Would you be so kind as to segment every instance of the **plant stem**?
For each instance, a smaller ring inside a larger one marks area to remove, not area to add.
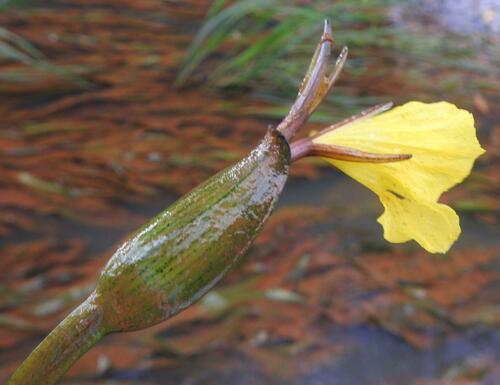
[[[51,385],[56,383],[75,362],[104,336],[107,332],[103,322],[103,310],[95,301],[95,294],[92,295],[78,307],[59,324],[38,346],[15,372],[6,385]]]

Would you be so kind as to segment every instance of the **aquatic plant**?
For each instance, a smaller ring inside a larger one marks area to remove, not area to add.
[[[308,43],[315,32],[317,23],[325,17],[334,19],[336,38],[349,46],[353,59],[346,71],[356,83],[379,87],[377,94],[365,94],[343,84],[323,102],[323,109],[314,118],[318,121],[331,121],[339,111],[354,113],[362,108],[392,99],[391,90],[395,82],[400,82],[421,100],[443,92],[464,103],[471,103],[470,95],[477,91],[498,90],[496,75],[499,55],[494,41],[489,42],[488,38],[448,32],[443,28],[428,34],[428,29],[418,25],[419,2],[387,0],[362,1],[358,0],[340,1],[317,0],[304,2],[293,2],[281,0],[219,0],[213,4],[190,46],[177,77],[177,86],[184,86],[203,78],[203,68],[208,68],[205,84],[208,92],[246,91],[256,99],[271,104],[266,108],[248,109],[251,114],[279,117],[284,113],[289,99],[296,89],[302,70],[308,59]],[[412,16],[411,22],[397,22],[398,17],[406,8]],[[469,87],[461,87],[465,76]],[[380,92],[380,88],[388,88],[387,92]],[[485,41],[479,46],[476,40]]]
[[[0,59],[17,62],[41,72],[53,75],[84,88],[91,86],[91,83],[70,71],[66,68],[52,64],[43,53],[39,50],[30,42],[24,38],[5,28],[0,27]],[[20,82],[22,83],[31,81],[29,76],[18,72],[0,71],[0,79],[6,81]]]
[[[482,152],[476,139],[472,120],[468,114],[446,104],[428,105],[414,103],[372,118],[387,109],[388,105],[377,106],[334,125],[309,138],[293,141],[295,135],[326,96],[334,84],[347,58],[347,48],[343,49],[332,71],[328,71],[328,62],[333,42],[329,23],[325,22],[324,31],[295,101],[288,114],[276,129],[270,129],[258,146],[244,159],[213,176],[154,218],[131,236],[114,254],[102,271],[95,289],[83,303],[62,321],[30,355],[9,380],[10,385],[55,384],[77,359],[107,334],[142,329],[166,320],[192,304],[214,286],[247,250],[270,215],[287,179],[291,163],[309,156],[321,156],[370,187],[380,195],[388,211],[412,208],[407,217],[418,222],[423,217],[434,223],[437,218],[429,214],[440,193],[467,175],[474,160]],[[430,251],[445,251],[456,238],[444,233],[427,234],[419,232],[419,226],[383,220],[387,239],[399,242],[413,237]],[[404,172],[412,173],[413,183],[405,185]],[[407,124],[412,125],[421,135],[408,134]],[[430,119],[439,120],[430,130],[424,130]],[[371,134],[374,127],[380,128],[380,140]],[[392,169],[385,165],[399,163],[408,167]],[[441,128],[450,126],[455,128],[448,139],[449,131]],[[362,172],[362,167],[368,167],[370,171]],[[419,193],[431,192],[428,197]]]

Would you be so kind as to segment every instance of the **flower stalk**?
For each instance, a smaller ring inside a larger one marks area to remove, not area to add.
[[[103,310],[95,300],[95,295],[92,295],[62,321],[40,344],[20,366],[6,384],[11,385],[32,385],[55,384],[60,378],[78,359],[101,339],[108,331],[103,321]]]

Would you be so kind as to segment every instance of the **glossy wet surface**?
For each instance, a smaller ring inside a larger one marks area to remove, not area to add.
[[[475,115],[480,141],[488,153],[479,160],[469,180],[443,197],[460,212],[463,235],[447,256],[431,256],[413,244],[391,245],[383,240],[381,227],[375,222],[381,208],[374,195],[318,161],[296,163],[277,210],[245,260],[197,305],[168,322],[140,332],[109,336],[79,362],[62,383],[83,384],[340,384],[345,385],[382,384],[495,384],[500,382],[498,291],[498,173],[498,90],[490,76],[459,72],[453,74],[460,91],[452,83],[426,85],[413,78],[407,60],[398,60],[399,66],[364,84],[345,79],[342,87],[359,90],[359,94],[383,95],[397,102],[417,97],[429,100],[448,99],[470,109]],[[32,6],[0,12],[0,24],[30,40],[56,64],[76,67],[93,86],[83,90],[79,84],[9,61],[0,61],[0,252],[0,380],[1,384],[36,344],[92,289],[97,273],[126,235],[215,171],[239,159],[258,142],[270,120],[239,114],[238,103],[246,107],[258,103],[243,94],[235,98],[214,97],[195,87],[179,93],[172,85],[181,56],[203,18],[206,2],[150,2],[76,1],[50,2],[50,7]],[[463,19],[464,27],[480,41],[498,28],[497,2],[484,1],[471,12],[480,16]],[[435,28],[446,30],[454,13],[441,6],[428,1],[420,11],[443,15]],[[392,21],[414,28],[405,11],[398,8],[389,10]],[[451,75],[431,66],[428,72],[433,80]],[[388,50],[373,56],[392,57],[398,53]],[[480,77],[489,84],[477,86]],[[472,95],[467,91],[474,80]]]

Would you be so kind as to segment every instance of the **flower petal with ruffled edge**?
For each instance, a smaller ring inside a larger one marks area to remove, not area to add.
[[[384,229],[384,236],[388,241],[398,243],[414,239],[425,249],[433,253],[445,253],[460,235],[459,218],[453,209],[437,202],[441,194],[460,182],[469,175],[475,159],[484,152],[477,139],[473,116],[468,112],[446,102],[430,103],[410,102],[377,116],[349,124],[326,133],[314,139],[316,143],[340,145],[368,152],[384,154],[412,154],[412,159],[391,163],[361,163],[330,159],[325,159],[345,173],[370,189],[378,195],[385,209],[383,215],[378,218]]]

